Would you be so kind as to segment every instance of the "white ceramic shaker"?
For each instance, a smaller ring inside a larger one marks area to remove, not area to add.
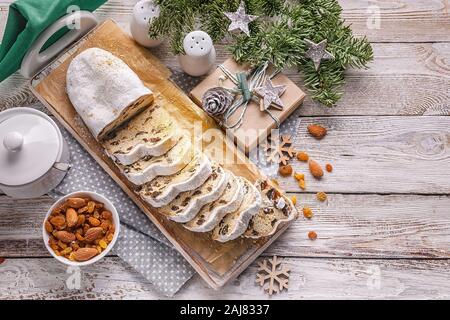
[[[141,0],[134,6],[132,18],[130,26],[131,33],[136,42],[145,47],[150,48],[160,45],[162,41],[158,39],[153,39],[148,37],[149,25],[151,20],[158,17],[160,13],[160,9],[158,5],[154,4],[153,0]]]
[[[206,74],[214,65],[216,58],[216,52],[211,37],[206,32],[200,31],[192,31],[184,39],[183,43],[185,55],[179,55],[179,64],[183,71],[192,76],[201,76]]]

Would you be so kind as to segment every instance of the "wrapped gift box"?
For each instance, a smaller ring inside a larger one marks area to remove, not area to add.
[[[242,150],[247,153],[253,149],[261,142],[265,141],[271,130],[276,128],[277,124],[267,113],[260,110],[260,106],[255,102],[251,101],[244,116],[241,126],[239,128],[227,130],[227,133]],[[297,85],[284,75],[280,73],[272,79],[273,85],[285,85],[286,89],[284,93],[281,97],[284,106],[283,110],[278,110],[274,108],[270,108],[271,113],[279,119],[281,124],[304,100],[305,94]],[[205,92],[211,88],[222,85],[225,87],[236,87],[231,80],[220,81],[219,79],[224,77],[223,71],[219,67],[191,91],[190,95],[193,101],[202,108],[202,98]],[[233,74],[248,71],[248,67],[237,64],[233,59],[229,59],[222,64],[227,69]],[[230,118],[230,123],[234,123],[238,119],[240,112],[239,108]]]

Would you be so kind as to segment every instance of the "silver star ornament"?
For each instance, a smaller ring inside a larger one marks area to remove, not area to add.
[[[228,31],[230,31],[239,30],[243,32],[248,36],[250,36],[249,25],[249,23],[257,19],[259,17],[257,16],[251,15],[247,15],[245,11],[245,6],[243,1],[241,1],[240,5],[236,12],[225,12],[224,14],[230,19],[231,23],[229,26]]]
[[[286,89],[285,85],[274,86],[271,80],[267,79],[264,86],[255,89],[256,93],[263,99],[263,110],[267,110],[271,105],[273,102],[278,109],[283,109],[284,105],[280,97],[284,93]]]
[[[326,50],[327,42],[326,38],[317,44],[311,41],[312,40],[304,39],[307,44],[309,48],[305,55],[306,58],[310,58],[314,63],[315,68],[316,72],[319,68],[322,60],[332,60],[335,58],[334,55],[327,51]]]

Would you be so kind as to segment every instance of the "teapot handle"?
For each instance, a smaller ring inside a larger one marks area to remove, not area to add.
[[[56,56],[64,49],[79,39],[98,24],[97,18],[90,11],[77,11],[62,17],[44,31],[38,38],[26,54],[22,61],[20,72],[25,78],[30,78],[49,63]],[[69,27],[77,22],[78,20],[80,28],[70,30],[56,42],[42,52],[41,51],[46,42],[58,31],[65,27]]]

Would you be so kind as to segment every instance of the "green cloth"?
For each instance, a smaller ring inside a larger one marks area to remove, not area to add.
[[[29,49],[42,32],[60,18],[67,14],[67,8],[72,5],[76,5],[82,10],[93,11],[106,2],[108,0],[18,0],[10,5],[9,10],[8,18],[3,38],[0,47],[0,82],[8,77],[19,69],[23,58]],[[60,32],[46,43],[46,47],[52,44],[62,36],[66,32]]]

